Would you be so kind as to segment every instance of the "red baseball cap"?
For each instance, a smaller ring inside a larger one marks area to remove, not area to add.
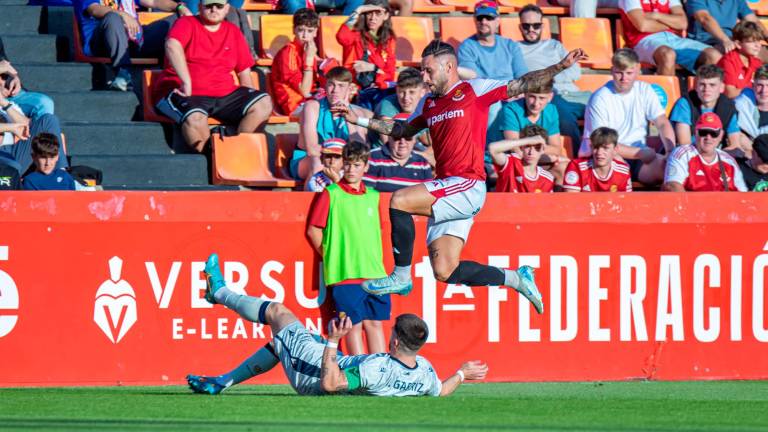
[[[718,131],[722,129],[723,127],[721,120],[718,115],[713,112],[706,112],[701,115],[696,123],[695,128],[696,131],[703,129],[717,130]]]

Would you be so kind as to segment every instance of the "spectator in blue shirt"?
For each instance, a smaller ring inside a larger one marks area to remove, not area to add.
[[[35,171],[25,176],[22,183],[22,189],[27,190],[76,190],[75,182],[71,175],[64,169],[55,169],[59,159],[59,143],[58,139],[55,135],[48,133],[41,133],[32,138],[32,159],[35,166]]]
[[[728,53],[736,48],[736,44],[732,39],[732,30],[739,20],[753,21],[761,28],[764,36],[768,34],[765,27],[760,21],[744,0],[688,0],[685,4],[686,13],[689,18],[688,37],[706,44],[714,46],[724,53]],[[760,54],[760,58],[764,63],[768,61],[768,52],[764,46]]]
[[[722,69],[715,65],[703,65],[697,69],[695,88],[676,102],[670,114],[670,120],[674,127],[678,145],[684,145],[695,143],[695,135],[693,128],[701,114],[714,111],[722,121],[727,135],[727,148],[732,149],[739,147],[741,137],[736,107],[733,101],[729,99],[722,93],[724,88],[723,78],[724,74]]]

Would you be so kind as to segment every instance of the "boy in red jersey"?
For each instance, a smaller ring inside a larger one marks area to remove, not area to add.
[[[701,115],[695,126],[697,138],[695,144],[684,145],[676,148],[668,159],[665,174],[665,180],[662,190],[675,192],[690,191],[747,191],[742,174],[735,160],[727,153],[717,148],[724,136],[722,122],[715,112],[709,112]]]
[[[616,159],[618,155],[617,151],[618,135],[617,131],[606,127],[599,127],[592,132],[590,139],[592,146],[592,154],[590,158],[582,158],[571,161],[566,170],[563,188],[568,192],[632,192],[632,184],[630,168],[626,162]]]
[[[346,107],[339,105],[333,109],[350,122],[396,138],[413,135],[428,127],[432,139],[436,164],[436,180],[398,190],[390,199],[390,216],[395,269],[388,277],[364,282],[363,286],[367,291],[378,294],[394,293],[407,294],[412,289],[411,268],[415,230],[412,214],[428,216],[427,240],[432,268],[436,279],[443,282],[476,286],[507,286],[515,289],[532,302],[538,313],[544,312],[541,296],[534,282],[532,268],[524,266],[516,271],[460,260],[460,256],[476,214],[480,211],[485,199],[485,173],[483,160],[489,107],[494,103],[522,94],[531,87],[552,80],[554,76],[585,57],[582,50],[578,49],[571,52],[561,61],[545,69],[530,72],[522,77],[508,82],[483,79],[464,81],[459,79],[457,58],[453,46],[435,39],[422,52],[422,73],[431,93],[423,99],[407,123],[398,123],[388,120],[361,118]]]
[[[520,139],[498,141],[490,144],[488,148],[495,168],[498,174],[498,179],[496,185],[496,192],[516,192],[531,193],[552,192],[554,188],[554,176],[549,172],[538,166],[540,160],[547,142],[548,135],[545,129],[535,124],[531,124],[524,127],[520,132]],[[521,149],[520,154],[516,152],[506,153],[517,148]]]

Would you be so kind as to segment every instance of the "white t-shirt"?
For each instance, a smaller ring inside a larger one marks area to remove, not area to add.
[[[14,135],[10,132],[4,132],[0,138],[0,145],[13,145],[15,142]],[[0,123],[13,123],[10,117],[4,112],[0,109]],[[14,105],[9,108],[14,110],[18,112],[19,114],[24,115],[18,105]]]
[[[587,156],[592,153],[589,137],[594,130],[600,127],[609,127],[617,131],[619,144],[638,146],[644,146],[647,133],[648,122],[652,121],[665,113],[658,96],[650,84],[639,80],[634,82],[631,90],[623,95],[615,92],[613,80],[609,82],[592,94],[586,108],[585,117],[584,135],[579,152],[579,156]]]

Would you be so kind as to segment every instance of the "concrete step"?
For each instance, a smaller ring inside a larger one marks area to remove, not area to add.
[[[126,187],[130,185],[134,187],[181,186],[197,186],[209,184],[209,178],[206,158],[201,155],[83,155],[79,156],[71,156],[70,165],[84,165],[99,169],[103,172],[103,183],[105,187]]]
[[[55,111],[58,117],[63,121],[96,122],[129,122],[132,118],[138,102],[135,95],[131,92],[105,91],[89,91],[85,92],[48,92],[47,94],[55,100]]]
[[[2,36],[7,56],[12,63],[55,63],[57,58],[56,43],[56,36],[52,35],[43,35],[3,34]]]
[[[30,90],[42,92],[60,92],[89,91],[92,87],[92,66],[87,64],[65,63],[44,64],[36,63],[20,63],[14,62],[13,65],[19,73],[24,86]]]
[[[0,4],[2,8],[2,13],[0,13],[0,34],[37,34],[39,27],[42,7],[38,6],[8,5]]]
[[[167,142],[165,133],[162,125],[155,123],[134,122],[116,123],[65,122],[62,126],[67,142],[67,151],[70,156],[77,155],[166,155],[171,154],[171,150]]]

